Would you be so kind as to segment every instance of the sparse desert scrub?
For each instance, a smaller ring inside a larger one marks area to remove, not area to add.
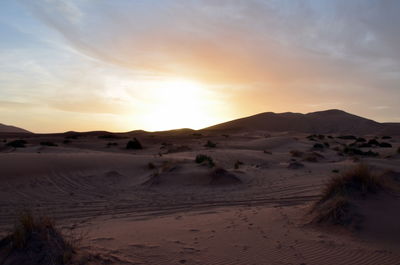
[[[320,200],[315,203],[311,210],[315,215],[313,221],[318,223],[325,222],[342,225],[357,224],[360,217],[354,210],[351,202],[352,198],[359,196],[365,196],[369,194],[377,192],[385,187],[385,183],[384,179],[381,175],[377,175],[372,172],[369,166],[362,164],[360,164],[339,175],[332,177],[323,190]]]
[[[319,143],[317,143],[313,145],[313,149],[324,149],[324,145]]]
[[[399,155],[400,153],[400,147],[398,147],[397,152]]]
[[[44,141],[40,143],[40,145],[45,146],[54,146],[52,147],[57,146],[59,146],[53,142],[49,141]]]
[[[68,238],[57,229],[53,220],[47,217],[36,217],[29,211],[21,213],[11,233],[0,241],[0,260],[2,261],[1,265],[21,264],[44,265],[59,265],[72,264],[72,259],[76,252],[75,247],[76,241],[72,238]]]
[[[5,145],[16,148],[24,148],[27,146],[25,146],[27,143],[27,141],[23,140],[15,140],[10,142],[9,142]]]
[[[113,146],[118,146],[118,143],[114,142],[108,142],[106,146],[108,147],[106,148],[109,148]]]
[[[207,147],[211,148],[215,148],[216,147],[216,143],[212,142],[213,141],[208,140],[204,146]]]
[[[384,148],[390,148],[393,146],[389,143],[385,142],[381,142],[379,145],[379,147]]]
[[[327,184],[327,185],[323,191],[321,201],[324,201],[338,195],[345,196],[350,196],[356,193],[363,194],[376,192],[384,186],[383,178],[378,175],[372,173],[368,165],[360,164],[340,175],[332,178]]]
[[[345,147],[343,150],[344,153],[350,155],[355,155],[366,156],[375,157],[379,156],[379,153],[371,151],[372,150],[366,151],[366,152],[354,147]]]
[[[209,156],[202,154],[198,154],[195,159],[195,162],[199,164],[207,163],[209,167],[214,167],[215,165],[215,164],[212,158]]]
[[[126,146],[126,149],[132,149],[134,150],[143,149],[143,146],[142,145],[137,138],[134,138],[134,139],[128,142]]]
[[[339,139],[346,140],[357,140],[357,137],[352,135],[342,135],[344,136],[340,136],[336,137]]]
[[[155,163],[149,162],[147,166],[148,168],[152,170],[157,168],[156,167],[154,164]]]

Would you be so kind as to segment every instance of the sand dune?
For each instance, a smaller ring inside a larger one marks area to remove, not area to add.
[[[102,132],[51,134],[3,134],[0,138],[6,140],[0,150],[0,234],[4,236],[12,227],[19,210],[28,209],[54,217],[65,231],[86,235],[79,248],[97,257],[87,264],[400,264],[398,216],[386,214],[398,208],[398,194],[380,194],[367,200],[360,200],[359,207],[365,221],[359,231],[333,226],[320,227],[309,223],[311,206],[320,198],[325,184],[330,178],[361,162],[365,163],[379,171],[389,170],[396,176],[400,171],[399,154],[400,138],[396,136],[382,138],[369,135],[358,135],[354,138],[338,138],[342,133],[311,136],[301,132],[278,132],[254,130],[223,131],[217,130],[180,130],[150,133],[140,131],[118,134]],[[126,145],[135,136],[141,143],[144,149],[126,149]],[[6,144],[18,139],[25,141],[24,147],[13,147]],[[210,157],[212,164],[207,161],[196,163],[198,154]],[[311,115],[313,120],[319,117],[324,113]],[[361,147],[371,140],[370,147]]]
[[[279,131],[286,131],[312,133],[321,133],[364,134],[378,134],[383,133],[398,134],[397,124],[380,123],[338,110],[329,110],[305,114],[297,113],[278,113],[268,112],[259,114],[249,117],[231,121],[213,126],[205,129],[206,130],[248,130]]]

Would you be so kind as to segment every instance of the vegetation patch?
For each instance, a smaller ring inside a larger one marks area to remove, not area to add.
[[[358,225],[361,217],[356,212],[355,207],[352,203],[352,199],[356,197],[365,196],[376,193],[386,187],[385,179],[380,175],[373,174],[367,165],[360,164],[338,176],[332,177],[323,191],[320,200],[316,202],[311,211],[315,214],[313,221],[317,223],[327,223],[343,225]]]
[[[202,154],[198,154],[195,159],[195,162],[199,164],[203,164],[204,163],[208,164],[209,167],[214,167],[215,165],[215,164],[212,158],[209,156]]]
[[[43,141],[45,142],[41,142],[40,145],[45,146],[54,146],[52,147],[57,146],[58,146],[58,145],[50,141]]]
[[[340,136],[336,137],[339,139],[346,140],[357,140],[357,137],[352,135],[342,135],[344,136]]]
[[[11,147],[18,148],[25,148],[27,143],[27,141],[23,140],[13,140],[15,141],[8,142],[6,145]]]
[[[126,149],[135,150],[143,149],[143,146],[142,145],[137,138],[134,138],[134,139],[128,142],[126,146]]]
[[[34,217],[31,212],[26,212],[21,214],[12,232],[0,241],[0,260],[2,261],[2,265],[25,264],[34,265],[58,265],[73,264],[72,261],[73,257],[76,253],[74,247],[74,240],[66,238],[55,226],[54,221],[47,217]]]

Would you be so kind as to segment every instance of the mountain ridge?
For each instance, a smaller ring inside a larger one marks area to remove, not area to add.
[[[321,111],[306,113],[307,114],[288,112],[281,113],[267,112],[261,113],[246,117],[233,120],[202,129],[208,131],[231,130],[256,130],[281,132],[286,131],[292,131],[308,133],[338,133],[361,134],[400,134],[400,123],[380,123],[370,119],[359,116],[337,109],[330,109]]]

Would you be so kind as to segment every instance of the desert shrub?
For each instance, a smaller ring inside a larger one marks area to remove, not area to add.
[[[301,163],[296,161],[294,161],[292,162],[288,165],[289,170],[290,169],[297,169],[304,168],[304,164]]]
[[[332,177],[323,190],[321,198],[314,205],[311,211],[315,213],[314,222],[320,223],[324,222],[343,225],[355,224],[360,223],[360,216],[355,212],[351,202],[351,198],[361,195],[364,196],[370,193],[374,193],[381,189],[386,185],[383,179],[383,176],[373,174],[367,165],[360,164],[337,176]]]
[[[325,139],[325,135],[320,134],[316,136],[319,138],[317,139],[324,140]]]
[[[368,144],[372,146],[373,145],[378,146],[379,144],[379,143],[376,139],[372,139],[368,141]]]
[[[291,150],[290,153],[292,157],[301,157],[305,154],[304,153],[298,150]]]
[[[380,138],[385,139],[392,139],[392,137],[390,136],[383,136]]]
[[[327,138],[332,139],[333,139],[333,136],[329,135],[328,134]]]
[[[367,165],[360,164],[350,169],[339,176],[333,177],[327,184],[327,185],[323,191],[321,201],[325,201],[337,195],[342,196],[351,196],[357,193],[365,194],[369,192],[375,192],[379,189],[383,187],[383,179],[376,175],[372,173],[370,169]]]
[[[215,165],[215,164],[212,158],[209,156],[202,154],[198,154],[195,159],[195,162],[199,164],[205,163],[206,162],[210,167],[214,167]]]
[[[343,151],[345,154],[352,155],[368,156],[373,157],[379,156],[379,153],[371,151],[371,150],[365,152],[357,148],[353,147],[345,147]]]
[[[43,141],[45,142],[41,142],[40,145],[45,146],[58,146],[58,145],[50,141]]]
[[[139,149],[143,149],[143,146],[142,145],[137,138],[134,138],[134,139],[128,142],[126,146],[126,149],[133,149],[135,150]]]
[[[209,140],[208,140],[206,144],[204,145],[205,147],[214,148],[216,147],[216,144],[213,142]]]
[[[337,225],[347,225],[351,223],[353,218],[350,212],[351,205],[348,199],[341,196],[339,196],[331,200],[321,203],[315,205],[313,211],[317,212],[317,215],[315,216],[313,221],[317,223],[329,223]]]
[[[70,264],[74,254],[75,254],[74,243],[72,238],[67,239],[58,229],[56,229],[54,221],[47,217],[35,217],[29,212],[25,212],[20,215],[18,220],[14,227],[13,231],[6,237],[0,241],[0,254],[3,247],[8,253],[4,258],[3,256],[2,264],[17,264],[48,265],[46,264],[59,265]]]
[[[346,140],[355,140],[358,138],[352,135],[345,135],[344,136],[340,136],[336,137],[339,139]]]
[[[272,155],[272,152],[271,152],[267,150],[263,150],[263,153],[266,154]]]
[[[223,137],[228,138],[231,136],[227,134],[222,134]]]
[[[362,142],[362,143],[366,142],[366,139],[361,137],[360,137],[356,139],[356,142]]]
[[[236,169],[239,169],[240,166],[244,164],[244,163],[238,160],[237,160],[234,165],[235,170]]]
[[[109,148],[113,146],[118,146],[118,143],[114,142],[108,142],[106,146]]]
[[[393,146],[389,143],[385,142],[381,142],[379,145],[379,147],[384,148],[390,148]]]
[[[63,141],[63,144],[67,144],[72,143],[70,142],[72,141],[67,139]]]
[[[338,169],[334,169],[333,168],[332,173],[339,173],[339,170]]]
[[[400,147],[398,147],[397,152],[399,155],[400,153]]]
[[[193,133],[192,136],[198,137],[202,137],[203,135],[200,133]]]
[[[5,145],[12,147],[17,148],[24,148],[27,143],[25,140],[15,140],[13,141],[9,142]]]
[[[313,145],[313,149],[324,149],[324,145],[319,143],[317,143]]]
[[[329,148],[330,146],[331,145],[327,142],[325,142],[323,143],[326,148]]]

